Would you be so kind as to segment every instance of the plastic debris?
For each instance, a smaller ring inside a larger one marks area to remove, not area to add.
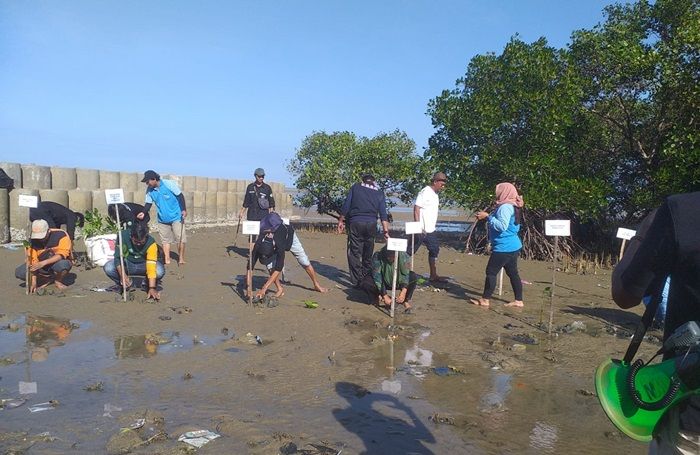
[[[197,430],[184,433],[178,437],[178,441],[188,444],[197,448],[200,448],[212,440],[220,437],[220,435],[216,433],[212,432],[208,430]]]
[[[16,408],[24,404],[27,400],[22,398],[10,398],[8,399],[0,399],[0,410],[5,409],[9,409]]]
[[[30,412],[34,413],[53,409],[58,406],[59,402],[56,400],[50,400],[50,401],[33,405],[28,408]]]
[[[257,344],[262,345],[263,343],[262,338],[260,336],[256,335],[255,338],[255,342],[256,340]]]
[[[139,418],[141,419],[138,419],[134,422],[128,426],[129,429],[134,430],[141,428],[145,425],[146,421],[144,418]]]
[[[312,300],[306,300],[302,303],[304,303],[305,307],[310,309],[314,309],[318,307],[318,303]]]
[[[110,414],[113,412],[118,412],[122,411],[122,408],[111,404],[110,403],[106,403],[105,405],[104,403],[104,410],[103,417],[114,417]]]

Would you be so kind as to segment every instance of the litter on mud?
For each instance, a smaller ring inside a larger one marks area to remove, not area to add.
[[[216,433],[212,432],[208,430],[197,430],[184,433],[178,437],[178,441],[183,442],[197,448],[200,448],[209,442],[220,437],[220,435]]]
[[[16,408],[24,404],[27,400],[22,398],[9,398],[7,399],[0,399],[0,410],[7,409],[11,409]]]
[[[30,412],[34,413],[53,409],[57,407],[59,403],[57,400],[50,400],[50,401],[33,405],[28,408]]]

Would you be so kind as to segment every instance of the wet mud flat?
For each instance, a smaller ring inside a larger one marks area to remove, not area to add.
[[[441,250],[439,271],[452,279],[444,287],[421,283],[414,296],[414,315],[398,314],[393,322],[384,312],[364,304],[364,295],[346,287],[345,236],[299,231],[299,235],[328,294],[313,293],[306,273],[292,260],[288,262],[286,292],[275,307],[248,306],[239,294],[247,250],[233,246],[234,229],[210,229],[191,232],[188,265],[168,268],[160,303],[145,302],[138,293],[133,301],[123,302],[115,294],[90,291],[110,284],[99,269],[78,272],[77,281],[65,295],[26,296],[13,277],[15,263],[22,261],[22,252],[0,249],[0,279],[3,289],[0,322],[0,424],[0,453],[46,454],[51,453],[372,453],[646,453],[646,447],[619,434],[606,418],[594,395],[593,371],[606,357],[621,358],[640,314],[617,309],[609,298],[609,274],[589,275],[558,274],[554,303],[554,335],[548,336],[549,301],[546,290],[551,283],[551,263],[521,262],[526,308],[519,310],[501,306],[513,297],[506,279],[502,301],[496,298],[489,309],[468,304],[468,297],[480,294],[486,258],[467,255],[447,247]],[[197,448],[177,438],[198,429],[219,436]],[[427,252],[420,250],[415,259],[416,271],[427,275]],[[639,353],[647,358],[657,348],[653,331]],[[256,287],[261,285],[264,271],[256,269]],[[318,302],[318,308],[307,308],[304,301]]]

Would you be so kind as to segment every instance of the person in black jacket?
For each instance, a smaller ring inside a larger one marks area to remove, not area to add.
[[[357,183],[352,186],[341,209],[341,215],[338,222],[338,232],[343,233],[346,222],[348,226],[347,257],[352,287],[359,287],[365,276],[371,273],[372,267],[372,258],[377,227],[377,218],[381,219],[385,239],[389,237],[389,227],[385,195],[375,184],[375,177],[370,174],[363,174],[361,183]]]
[[[255,181],[247,186],[242,208],[239,213],[239,218],[242,218],[245,210],[248,221],[259,221],[270,212],[274,211],[275,206],[275,202],[272,196],[272,189],[268,184],[264,183],[265,172],[263,168],[258,168],[254,171]]]
[[[265,266],[272,263],[272,267],[269,270],[270,275],[263,287],[254,296],[259,299],[264,297],[270,286],[274,284],[276,288],[275,297],[280,297],[284,295],[284,289],[281,284],[280,279],[284,264],[286,249],[288,244],[291,244],[290,237],[293,233],[282,221],[278,214],[272,212],[261,221],[261,231],[254,245],[250,264],[253,268],[258,261]],[[247,269],[246,284],[250,283],[252,288],[252,269]]]
[[[66,224],[66,230],[72,242],[75,238],[75,231],[76,225],[80,227],[84,226],[84,215],[78,212],[75,212],[64,206],[55,202],[46,201],[44,202],[39,202],[36,208],[30,208],[29,213],[29,218],[31,222],[41,219],[45,220],[51,229],[60,229],[62,225]]]
[[[127,203],[113,204],[108,205],[108,213],[109,217],[116,221],[117,217],[115,207],[118,207],[119,220],[122,225],[122,229],[128,229],[137,221],[139,221],[147,224],[150,220],[150,216],[149,213],[145,212],[145,207],[141,204],[126,202]],[[138,220],[137,217],[140,213],[144,213],[143,219]]]
[[[700,238],[696,232],[700,223],[700,192],[669,196],[658,209],[644,220],[631,240],[623,258],[613,271],[611,287],[613,300],[622,308],[630,308],[639,304],[646,293],[659,292],[667,276],[671,276],[664,329],[664,341],[679,327],[689,321],[700,321]],[[649,453],[700,453],[700,396],[693,395],[671,407],[659,422],[654,431],[654,436]],[[654,283],[659,283],[659,289],[650,289]]]

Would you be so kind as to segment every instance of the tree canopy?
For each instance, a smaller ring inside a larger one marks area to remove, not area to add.
[[[296,177],[295,184],[300,193],[296,196],[295,203],[304,208],[316,206],[318,213],[338,217],[343,202],[351,185],[359,181],[362,174],[370,173],[375,176],[377,185],[388,195],[393,195],[407,202],[414,196],[414,191],[423,174],[421,158],[415,153],[415,143],[403,132],[397,130],[390,133],[380,133],[371,138],[359,137],[350,132],[316,132],[305,138],[288,166],[290,173]],[[395,205],[389,200],[389,206]]]

